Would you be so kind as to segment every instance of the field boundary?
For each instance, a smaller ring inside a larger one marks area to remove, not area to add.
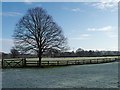
[[[89,59],[75,60],[58,60],[54,61],[50,60],[45,61],[47,60],[41,62],[41,64],[43,67],[46,66],[63,66],[74,65],[78,65],[91,64],[95,64],[106,63],[119,61],[119,58],[98,58],[94,59]],[[16,59],[8,59],[10,60],[6,59],[2,59],[2,66],[1,64],[2,68],[17,68],[32,67],[39,67],[39,61],[37,60],[28,60],[25,58],[20,58]]]

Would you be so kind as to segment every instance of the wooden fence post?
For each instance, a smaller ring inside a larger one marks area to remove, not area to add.
[[[90,59],[90,65],[92,63]]]
[[[48,60],[48,64],[49,66],[49,62]]]
[[[109,63],[111,60],[111,58],[109,58],[108,61]]]
[[[115,60],[112,61],[118,61],[118,59],[116,57]]]
[[[105,64],[106,62],[106,58],[102,61],[104,61]]]
[[[106,57],[106,63],[107,63],[109,58],[107,59]]]
[[[69,61],[67,61],[67,65],[69,65]]]
[[[85,59],[84,61],[83,59],[83,65],[84,63]]]
[[[76,64],[76,59],[73,64],[77,65]]]
[[[59,61],[57,61],[57,65],[59,65]]]
[[[26,64],[26,58],[23,58],[24,63],[24,67],[28,66]]]
[[[22,59],[21,58],[22,62],[22,67],[24,67],[24,60]]]
[[[98,63],[98,58],[97,60],[97,65]]]
[[[2,57],[1,66],[3,69],[4,67],[4,59]]]

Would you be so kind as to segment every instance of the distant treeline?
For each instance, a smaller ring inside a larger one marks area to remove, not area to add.
[[[120,51],[101,51],[95,50],[97,51],[90,50],[86,50],[79,48],[75,51],[67,52],[63,52],[59,50],[54,49],[50,49],[42,55],[44,56],[42,57],[54,57],[52,58],[57,57],[94,57],[109,56],[119,56],[120,55]],[[11,53],[8,54],[8,53],[1,52],[0,56],[2,56],[2,58],[36,58],[37,56],[37,54],[32,54],[34,53],[30,54],[25,54],[24,52],[24,54],[19,52],[16,50],[15,49],[11,49]]]
[[[79,48],[75,51],[67,52],[61,52],[57,50],[52,50],[45,54],[44,56],[53,57],[93,57],[106,56],[116,56],[120,55],[120,51],[101,51],[95,50],[97,51],[90,50],[86,50]]]
[[[85,51],[73,52],[74,51],[70,52],[64,52],[60,54],[61,57],[93,57],[106,56],[116,56],[120,55],[120,52],[116,51],[96,51],[88,50],[90,51]],[[60,55],[58,55],[58,56],[59,56]]]

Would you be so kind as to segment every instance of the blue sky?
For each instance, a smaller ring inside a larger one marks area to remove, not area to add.
[[[68,45],[70,46],[71,50],[75,50],[78,48],[82,48],[86,50],[90,50],[88,49],[95,50],[117,50],[118,44],[118,18],[117,3],[113,3],[87,2],[71,2],[73,3],[67,2],[22,2],[3,2],[2,5],[2,13],[0,13],[0,16],[2,16],[2,37],[0,40],[2,40],[3,44],[2,51],[7,52],[9,52],[11,48],[13,45],[12,37],[14,29],[15,29],[15,25],[22,16],[25,15],[26,11],[30,8],[37,7],[42,7],[47,10],[47,13],[51,15],[58,25],[61,26],[65,35],[68,39]]]

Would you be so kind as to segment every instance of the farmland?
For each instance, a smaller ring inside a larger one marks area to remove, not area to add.
[[[118,56],[108,56],[106,57],[74,57],[60,58],[42,58],[42,61],[57,61],[62,60],[60,61],[69,60],[87,60],[94,59],[98,59],[111,58],[118,58]],[[27,60],[38,60],[38,58],[27,58]]]
[[[105,57],[66,57],[62,58],[64,57],[58,58],[42,58],[42,61],[57,61],[62,60],[60,61],[69,60],[87,60],[94,59],[98,59],[111,58],[118,58],[118,56],[107,56]],[[26,58],[26,60],[33,60],[38,61],[38,58]],[[16,60],[20,58],[13,58],[15,59],[12,58],[10,59],[5,59],[8,60]],[[1,58],[0,60],[1,62]]]
[[[2,82],[3,88],[41,88],[79,88],[117,88],[118,86],[118,62],[114,62],[110,63],[97,64],[81,65],[75,65],[63,67],[64,66],[59,67],[47,68],[17,68],[3,69],[2,72],[2,77],[3,81]],[[115,57],[83,57],[65,58],[43,58],[42,61],[59,61],[76,60],[88,60],[93,59],[91,60],[97,59],[114,58],[112,59],[117,58],[117,56]],[[28,58],[25,60],[34,60],[38,61],[38,58]]]
[[[93,64],[87,65],[76,65],[64,67],[48,68],[21,68],[7,69],[3,69],[2,72],[2,76],[3,80],[2,82],[3,88],[117,88],[118,86],[118,63],[116,62],[112,62],[114,63],[97,64],[91,65]]]

